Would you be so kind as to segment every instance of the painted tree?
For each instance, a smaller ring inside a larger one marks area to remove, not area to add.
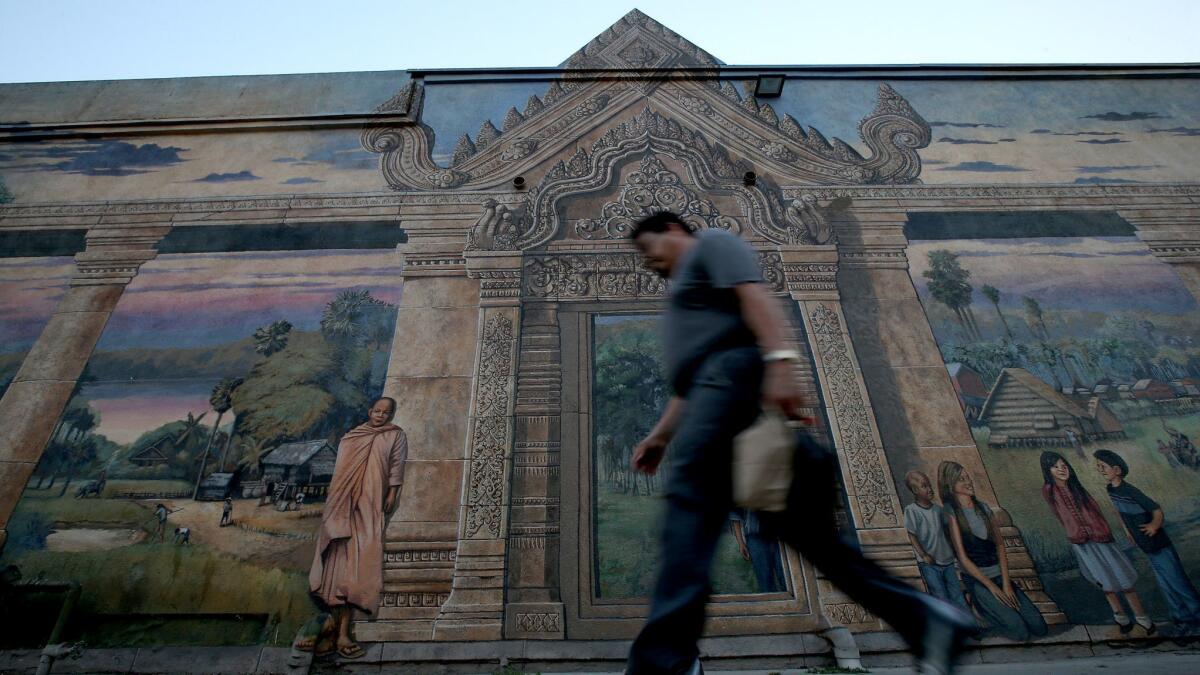
[[[1022,299],[1025,309],[1025,318],[1031,332],[1034,336],[1044,341],[1049,339],[1048,331],[1044,319],[1044,311],[1039,303],[1036,299],[1029,296],[1023,296]]]
[[[2,177],[0,177],[0,204],[6,203],[12,201],[12,195],[8,190],[6,186]]]
[[[224,414],[232,408],[232,391],[241,384],[241,378],[226,378],[218,382],[212,391],[210,398],[210,404],[214,410],[218,412],[218,416],[209,435],[203,451],[193,493],[193,500],[197,497],[200,484],[203,480],[210,451],[214,440],[219,430],[221,420]],[[218,468],[218,472],[224,468],[224,453]]]
[[[1002,324],[1005,331],[1010,341],[1015,340],[1011,329],[1006,320],[1006,319],[999,306],[1001,294],[997,288],[988,284],[984,284],[980,289],[981,293],[992,303],[995,311]]]
[[[283,350],[288,345],[288,335],[292,329],[292,324],[282,320],[257,329],[254,334],[256,352],[268,357]]]
[[[922,273],[928,279],[927,286],[933,298],[953,311],[957,320],[969,337],[976,340],[981,339],[978,329],[968,311],[972,300],[973,286],[967,281],[971,273],[960,266],[957,255],[947,250],[941,249],[928,252],[929,269]]]

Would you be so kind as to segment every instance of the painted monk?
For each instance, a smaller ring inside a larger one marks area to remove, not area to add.
[[[368,413],[368,421],[346,433],[339,445],[334,473],[323,512],[323,517],[309,579],[310,591],[319,604],[329,608],[333,620],[323,626],[337,630],[334,645],[342,658],[360,658],[364,652],[351,636],[351,622],[354,609],[372,616],[377,610],[382,581],[384,527],[398,500],[403,480],[407,449],[406,433],[392,422],[397,406],[393,399],[385,397],[375,401]],[[296,644],[301,648],[320,649],[315,644]]]

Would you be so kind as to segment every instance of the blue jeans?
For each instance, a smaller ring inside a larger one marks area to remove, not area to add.
[[[960,583],[955,564],[951,563],[943,565],[918,562],[918,567],[929,593],[933,596],[951,603],[969,615],[973,615],[967,603]]]
[[[972,597],[972,601],[990,630],[1001,636],[1020,642],[1025,642],[1034,637],[1044,636],[1048,630],[1047,624],[1040,613],[1020,588],[1014,585],[1013,589],[1018,601],[1019,610],[1015,610],[1005,604],[985,587],[968,575],[963,575],[963,579]],[[991,579],[997,587],[1002,587],[1002,577]]]
[[[702,633],[713,557],[732,506],[731,466],[733,437],[750,426],[759,415],[763,366],[758,348],[742,348],[713,353],[703,363],[685,397],[684,414],[671,447],[672,469],[666,484],[666,511],[661,538],[660,565],[647,621],[631,647],[627,667],[629,675],[673,675],[687,671],[698,658],[697,642]],[[924,594],[892,577],[840,537],[835,519],[837,469],[834,454],[799,433],[787,511],[780,513],[758,513],[763,538],[777,538],[800,552],[846,594],[895,628],[912,645],[919,649],[925,625]]]
[[[1188,577],[1174,546],[1169,545],[1159,551],[1146,554],[1157,579],[1160,589],[1167,600],[1172,620],[1177,623],[1200,623],[1200,596]]]
[[[756,533],[746,535],[746,545],[751,557],[751,561],[755,575],[758,593],[786,591],[786,583],[782,566],[780,544],[775,538],[764,537]]]

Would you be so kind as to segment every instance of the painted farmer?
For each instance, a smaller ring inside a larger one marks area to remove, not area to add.
[[[377,609],[382,582],[384,526],[397,503],[403,481],[408,441],[404,431],[391,422],[397,406],[393,399],[385,397],[376,401],[369,410],[367,422],[349,431],[340,441],[333,478],[329,490],[309,579],[310,590],[315,599],[331,611],[336,629],[335,645],[339,655],[345,658],[359,658],[364,651],[352,638],[350,628],[353,611],[357,610],[372,616]]]

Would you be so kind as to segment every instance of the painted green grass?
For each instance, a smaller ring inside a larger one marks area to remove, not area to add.
[[[115,494],[129,492],[152,493],[169,493],[190,492],[195,488],[194,483],[182,480],[160,479],[145,480],[133,479],[109,479],[105,484],[104,497],[111,497]]]
[[[648,597],[651,592],[660,552],[659,530],[662,519],[662,501],[659,497],[626,495],[600,486],[597,491],[596,531],[599,598],[625,598]],[[713,570],[712,587],[715,594],[755,593],[757,588],[751,565],[742,559],[733,535],[725,535],[719,543]]]
[[[307,578],[303,572],[269,569],[224,555],[205,545],[173,546],[168,535],[167,543],[142,543],[99,551],[67,552],[6,546],[3,562],[17,565],[26,579],[42,578],[48,582],[79,580],[83,586],[75,621],[85,625],[100,615],[225,614],[229,617],[187,618],[181,624],[169,618],[147,620],[147,624],[127,623],[104,630],[90,628],[89,645],[116,646],[171,644],[196,645],[249,644],[263,639],[287,642],[314,610],[307,593]],[[19,505],[13,520],[18,523],[36,519],[49,523],[69,523],[73,526],[127,527],[152,532],[154,517],[148,505],[119,500],[31,497],[27,494]],[[252,630],[245,624],[229,620],[240,614],[274,615],[279,628],[268,636],[261,635],[261,626]]]
[[[1124,424],[1128,438],[1084,445],[1086,458],[1080,459],[1070,447],[1046,448],[1060,453],[1071,463],[1085,488],[1096,498],[1119,544],[1125,547],[1139,574],[1137,589],[1143,602],[1159,620],[1167,620],[1167,608],[1144,554],[1130,544],[1121,529],[1121,522],[1106,493],[1106,483],[1096,470],[1091,453],[1102,447],[1119,453],[1130,466],[1129,481],[1163,506],[1168,531],[1194,582],[1200,581],[1200,472],[1188,468],[1174,469],[1156,449],[1156,440],[1167,437],[1157,417]],[[1113,619],[1102,595],[1079,575],[1078,565],[1060,525],[1051,514],[1040,493],[1043,482],[1039,461],[1042,448],[987,448],[987,428],[975,429],[975,437],[991,481],[999,499],[1021,531],[1048,593],[1061,605],[1073,622],[1108,623]],[[1200,417],[1169,417],[1165,422],[1194,439],[1200,438]]]

